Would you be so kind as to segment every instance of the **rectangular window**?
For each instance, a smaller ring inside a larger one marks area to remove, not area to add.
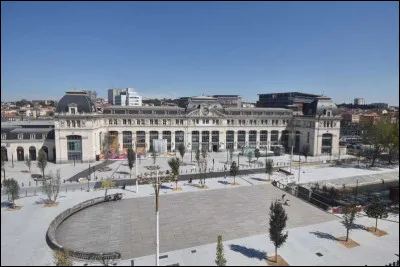
[[[7,134],[6,133],[2,133],[1,135],[1,139],[4,140],[8,139],[7,138]]]
[[[185,124],[184,123],[183,119],[180,120],[181,125]]]
[[[35,134],[33,133],[30,134],[30,139],[35,139]]]
[[[112,119],[109,119],[109,125],[112,125]]]
[[[78,119],[77,123],[77,127],[81,127],[80,121]]]
[[[153,125],[153,119],[150,119],[150,125]]]
[[[127,124],[127,120],[125,119],[123,119],[123,125],[126,125]]]
[[[67,127],[71,127],[71,123],[70,120],[67,120]]]
[[[72,127],[74,127],[75,129],[76,125],[76,121],[72,121]]]
[[[23,139],[23,134],[21,133],[19,134],[18,135],[18,139]]]
[[[140,119],[137,119],[137,125],[140,125]]]
[[[132,123],[131,119],[128,119],[128,124],[131,125]]]
[[[310,136],[310,132],[308,132],[307,135],[307,143],[309,143]]]
[[[166,125],[167,124],[167,120],[165,119],[163,119],[163,125]]]
[[[179,125],[179,121],[180,120],[176,119],[176,125]]]
[[[42,134],[42,139],[46,139],[47,138],[47,134]]]

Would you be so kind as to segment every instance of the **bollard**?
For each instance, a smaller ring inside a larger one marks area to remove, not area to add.
[[[22,181],[22,187],[24,187],[24,183]]]
[[[81,186],[81,190],[82,192],[82,188]]]
[[[35,181],[36,183],[36,187],[37,185],[37,180]]]
[[[31,182],[29,180],[29,186],[31,186]]]
[[[36,197],[36,190],[34,190],[34,194]]]
[[[27,197],[27,190],[25,196]]]
[[[65,179],[64,178],[63,183],[65,183]]]
[[[66,193],[67,191],[67,186],[66,188]]]

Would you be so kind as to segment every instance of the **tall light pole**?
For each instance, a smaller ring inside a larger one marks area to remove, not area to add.
[[[156,266],[159,266],[159,187],[160,189],[159,184],[158,173],[159,175],[158,169],[156,172],[156,182],[155,186],[156,186],[155,190],[156,200]]]
[[[136,193],[138,193],[138,159],[139,161],[137,153],[135,152],[135,158],[136,156],[135,165],[135,176],[136,180],[135,178],[136,182]],[[136,150],[137,143],[135,146],[135,150]]]

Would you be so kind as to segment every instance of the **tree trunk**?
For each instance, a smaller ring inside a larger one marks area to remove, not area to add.
[[[176,181],[176,191],[178,187],[178,185],[177,187],[178,181],[176,179],[175,183]]]
[[[277,248],[275,245],[275,261],[277,264],[278,259]]]
[[[235,183],[235,175],[234,177],[234,185]]]
[[[376,218],[375,233],[377,230],[377,222],[378,218]]]
[[[346,239],[346,243],[348,241],[349,231],[347,228]]]
[[[4,178],[4,183],[6,179],[5,170],[5,165],[3,170]]]

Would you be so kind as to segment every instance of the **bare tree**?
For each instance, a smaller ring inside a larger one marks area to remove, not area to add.
[[[270,181],[270,177],[273,172],[273,167],[272,160],[268,160],[266,157],[266,162],[265,169],[266,175],[267,173],[269,177],[268,178]]]
[[[60,170],[59,168],[56,172],[56,173],[55,177],[50,170],[49,177],[49,179],[43,183],[42,188],[43,193],[47,196],[48,200],[49,203],[53,203],[56,202],[58,196],[61,183],[61,177]]]
[[[230,168],[230,175],[234,177],[234,184],[236,184],[235,182],[235,178],[239,171],[239,167],[237,165],[235,161],[233,161]]]
[[[233,155],[234,149],[232,148],[230,148],[229,153],[230,158],[230,162],[232,162]]]
[[[11,198],[13,203],[13,207],[15,207],[15,199],[18,199],[19,197],[19,185],[17,181],[12,178],[4,181],[4,184],[6,192]]]
[[[131,175],[132,169],[136,160],[136,157],[135,153],[132,148],[129,148],[127,152],[128,152],[127,155],[128,164],[130,171],[130,177],[131,179]]]
[[[30,155],[26,155],[25,158],[25,165],[29,168],[29,172],[31,172],[31,168],[32,162],[31,157]]]
[[[254,156],[255,156],[257,160],[258,162],[258,160],[261,155],[260,151],[257,147],[254,152]]]
[[[195,158],[198,164],[199,168],[200,168],[200,151],[198,148],[196,151]]]
[[[346,229],[346,242],[348,241],[349,233],[349,232],[353,227],[354,222],[355,220],[355,216],[356,212],[355,207],[345,207],[345,211],[343,217],[342,223],[343,225]]]
[[[303,145],[302,149],[302,153],[305,158],[305,159],[307,163],[307,158],[310,154],[310,146],[308,144],[304,144],[306,145]]]
[[[203,159],[200,159],[199,167],[200,175],[200,182],[203,188],[205,186],[205,182],[207,174],[207,160],[205,158],[201,158]]]
[[[249,164],[249,167],[253,156],[253,152],[249,151],[251,152],[248,152],[247,156]]]
[[[37,164],[38,168],[42,171],[43,179],[44,182],[45,180],[45,169],[47,165],[47,155],[43,149],[40,149],[38,153]]]

